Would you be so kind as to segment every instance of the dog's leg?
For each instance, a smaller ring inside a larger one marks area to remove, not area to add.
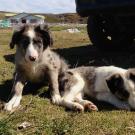
[[[98,101],[99,100],[104,101],[109,103],[120,109],[126,110],[130,110],[131,109],[128,103],[127,103],[116,98],[115,96],[108,92],[109,93],[103,92],[99,93],[98,93],[96,97]]]
[[[75,102],[75,99],[76,95],[79,91],[80,90],[76,90],[76,92],[74,88],[77,88],[77,85],[76,85],[72,87],[71,88],[70,90],[65,92],[62,99],[63,99],[60,105],[72,110],[78,111],[82,111],[80,112],[84,111],[84,107],[79,103]]]
[[[68,85],[69,86],[65,86],[63,98],[61,105],[66,107],[72,110],[84,111],[84,109],[83,105],[82,105],[79,103],[75,102],[75,99],[78,94],[82,95],[81,94],[85,85],[85,82],[84,81],[79,74],[76,74],[75,77],[76,77],[78,81],[72,86],[71,87],[69,83],[68,83],[64,85]]]
[[[71,110],[83,112],[84,111],[84,107],[80,104],[76,102],[71,101],[69,100],[63,99],[61,103],[61,106],[63,106]]]
[[[77,102],[83,106],[85,110],[90,111],[98,111],[98,109],[96,105],[90,101],[86,100],[83,99],[83,97],[82,93],[80,93],[76,96],[75,101]]]
[[[14,83],[12,88],[10,96],[12,96],[12,98],[8,101],[10,102],[6,103],[4,109],[8,111],[11,111],[16,108],[20,105],[20,102],[22,98],[22,91],[24,86],[26,82],[26,81],[19,73],[15,73],[14,79]]]
[[[59,89],[58,76],[58,71],[56,70],[51,71],[53,70],[51,70],[49,74],[50,78],[50,83],[51,93],[52,99],[52,103],[59,105],[62,99],[60,95]]]

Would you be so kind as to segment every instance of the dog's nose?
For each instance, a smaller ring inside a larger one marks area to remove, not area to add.
[[[37,58],[33,56],[29,56],[30,61],[35,61],[36,59]]]

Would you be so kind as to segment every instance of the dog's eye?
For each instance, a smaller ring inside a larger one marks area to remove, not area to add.
[[[31,42],[27,39],[23,39],[22,38],[21,43],[24,48],[27,48],[30,43]]]
[[[33,43],[36,44],[41,44],[43,42],[40,40],[33,40]]]
[[[22,42],[22,44],[29,44],[29,40],[23,39]]]

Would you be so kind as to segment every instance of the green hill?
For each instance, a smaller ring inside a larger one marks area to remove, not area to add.
[[[70,13],[60,14],[52,14],[38,13],[31,13],[34,15],[41,15],[45,16],[46,20],[46,22],[51,23],[86,23],[87,22],[87,18],[81,18],[78,14],[74,13]],[[9,14],[16,14],[12,12],[8,12],[0,11],[0,19],[8,18],[4,15],[11,13]]]

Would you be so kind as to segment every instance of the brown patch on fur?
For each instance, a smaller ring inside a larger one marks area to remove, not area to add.
[[[46,56],[51,57],[51,55],[49,54]]]
[[[69,71],[67,73],[71,75],[73,75],[73,73]]]
[[[56,69],[57,69],[57,66],[55,65],[52,66]]]

